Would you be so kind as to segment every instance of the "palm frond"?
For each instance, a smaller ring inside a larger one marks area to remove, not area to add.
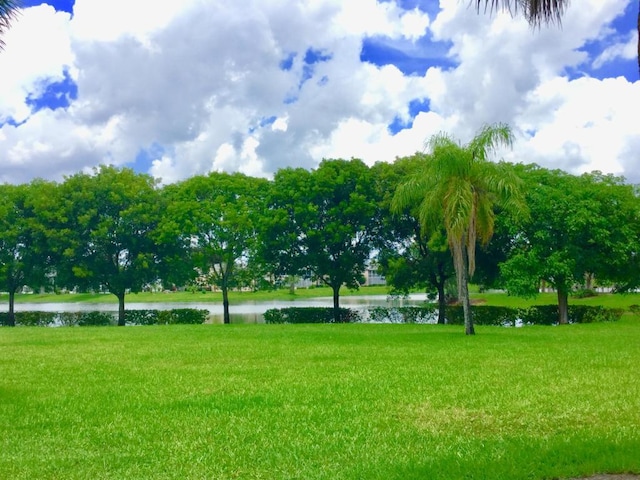
[[[20,12],[20,8],[22,4],[20,0],[0,0],[0,50],[3,50],[5,44],[1,37],[10,26],[13,21],[17,18]]]
[[[530,25],[539,26],[543,23],[547,24],[551,24],[555,23],[561,26],[561,20],[569,3],[569,0],[474,0],[477,11],[480,11],[482,3],[484,6],[484,11],[490,10],[491,12],[500,9],[509,11],[512,15],[517,14],[520,10],[524,14],[525,18]]]

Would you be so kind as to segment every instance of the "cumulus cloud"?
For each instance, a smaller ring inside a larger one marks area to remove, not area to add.
[[[611,29],[613,20],[625,11],[626,0],[585,0],[586,7],[568,9],[562,28],[532,30],[525,21],[503,12],[480,16],[460,0],[441,0],[437,14],[401,7],[397,1],[353,0],[248,2],[197,0],[161,4],[150,1],[76,0],[73,17],[44,5],[27,9],[6,36],[6,49],[0,56],[0,145],[3,167],[0,181],[26,182],[36,175],[55,179],[103,163],[135,166],[169,182],[216,169],[266,176],[285,166],[315,167],[323,157],[357,157],[371,163],[421,151],[426,138],[444,129],[466,142],[485,123],[504,122],[511,124],[520,138],[513,152],[504,153],[510,159],[581,171],[594,168],[628,175],[637,165],[638,134],[632,114],[639,111],[640,83],[620,78],[593,78],[580,72],[628,57],[633,39]],[[391,45],[406,58],[434,59],[433,65],[409,73],[396,65],[362,61],[363,41],[374,38],[380,46]],[[59,108],[35,108],[28,99],[41,97],[50,87],[69,78],[78,89]],[[425,106],[420,113],[409,107],[416,101]],[[586,47],[595,43],[605,45],[596,52]]]

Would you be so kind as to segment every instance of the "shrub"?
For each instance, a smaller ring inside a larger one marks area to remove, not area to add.
[[[182,309],[174,309],[160,312],[159,323],[174,324],[203,324],[207,319],[209,315],[209,310],[197,309],[184,308]]]
[[[576,298],[585,298],[594,297],[598,295],[596,291],[592,289],[582,288],[584,289],[579,289],[573,292],[572,296]]]
[[[51,325],[55,322],[55,318],[57,314],[54,312],[32,311],[26,311],[24,312],[15,312],[15,322],[17,326],[47,326]],[[6,315],[8,321],[8,312]]]
[[[575,305],[573,306],[569,305],[569,320],[573,323],[587,323],[618,321],[625,311],[623,309],[607,308],[600,306],[591,306]]]
[[[130,310],[126,312],[126,321],[127,325],[155,325],[159,324],[163,325],[172,324],[201,324],[205,322],[209,314],[208,310],[184,308],[183,309],[163,310],[152,310],[148,309]]]
[[[108,326],[114,324],[115,319],[113,313],[109,312],[91,311],[86,312],[61,312],[56,314],[58,323],[62,326]]]
[[[77,324],[79,326],[107,326],[111,325],[115,323],[115,318],[113,314],[109,312],[93,311],[89,312],[79,312]]]
[[[558,305],[536,305],[528,308],[520,309],[520,318],[525,325],[553,325],[558,323]]]
[[[636,304],[633,304],[629,306],[629,311],[634,314],[640,314],[640,305]]]
[[[368,309],[368,318],[370,322],[375,323],[437,323],[437,306],[429,304],[423,306],[397,307],[372,307]]]
[[[126,325],[154,325],[159,323],[159,310],[142,309],[137,310],[129,310],[125,312],[125,319]]]
[[[270,324],[293,323],[334,323],[333,308],[315,307],[308,307],[304,308],[298,307],[289,307],[282,309],[273,309],[267,310],[264,314],[265,323]],[[360,321],[360,315],[354,310],[344,308],[340,308],[340,317],[342,323],[351,323]]]

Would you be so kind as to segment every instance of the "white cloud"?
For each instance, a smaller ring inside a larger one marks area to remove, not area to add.
[[[581,7],[571,4],[561,28],[531,29],[522,18],[513,19],[507,14],[479,15],[460,0],[440,0],[440,15],[431,19],[419,10],[403,10],[393,1],[355,0],[272,1],[192,0],[181,2],[76,0],[73,18],[44,6],[29,8],[5,37],[7,47],[0,55],[0,125],[10,117],[24,124],[0,126],[0,147],[4,160],[1,181],[21,182],[38,175],[56,179],[99,163],[130,164],[142,150],[161,145],[151,162],[150,173],[170,182],[213,170],[235,170],[265,176],[284,166],[314,167],[323,157],[357,157],[371,163],[421,151],[425,138],[444,129],[465,142],[483,123],[510,122],[521,139],[507,158],[580,171],[593,168],[620,173],[636,172],[638,136],[633,114],[639,110],[640,82],[631,83],[623,79],[567,78],[567,73],[629,56],[632,43],[611,29],[611,21],[624,10],[628,0],[585,0]],[[406,53],[432,59],[431,44],[422,37],[425,32],[450,46],[449,57],[453,65],[429,68],[424,75],[407,75],[391,64],[380,68],[359,60],[364,37],[387,38]],[[67,109],[31,111],[25,97],[41,93],[44,79],[61,80],[66,68],[78,86],[78,97]],[[414,98],[429,101],[432,112],[418,114],[411,127],[392,135],[387,126],[397,118],[410,123],[408,105]],[[609,47],[594,58],[584,47],[586,41],[604,42]],[[313,65],[305,64],[305,53],[311,48],[326,57]],[[290,58],[291,69],[280,68]]]
[[[608,47],[594,60],[593,64],[594,68],[600,68],[607,63],[619,58],[626,59],[634,59],[638,54],[637,46],[638,44],[638,34],[636,29],[627,35],[627,40],[625,41],[616,43]]]
[[[25,121],[30,112],[30,108],[25,102],[27,95],[41,93],[43,81],[48,79],[62,80],[64,68],[73,66],[74,57],[71,47],[68,30],[69,14],[57,12],[50,6],[45,4],[35,7],[24,9],[3,37],[6,47],[0,54],[0,113],[0,124],[10,116],[17,122]],[[71,68],[70,75],[75,75],[75,70]]]

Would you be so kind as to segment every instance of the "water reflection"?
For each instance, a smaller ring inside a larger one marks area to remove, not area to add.
[[[272,301],[246,302],[230,305],[230,319],[232,323],[243,323],[247,324],[264,323],[264,312],[270,309],[277,309],[291,307],[331,307],[333,303],[331,297],[322,297],[288,301]],[[380,306],[388,307],[420,305],[426,301],[426,294],[412,294],[404,298],[391,297],[383,295],[349,296],[341,297],[340,301],[341,307],[349,308],[357,310],[364,310],[369,307]],[[82,311],[94,311],[117,312],[119,305],[112,303],[18,303],[14,306],[16,311],[74,312]],[[210,315],[207,323],[223,323],[223,308],[221,303],[173,302],[144,303],[140,302],[130,302],[125,305],[128,310],[150,309],[163,310],[190,308],[208,310]],[[5,301],[3,308],[8,306]]]

